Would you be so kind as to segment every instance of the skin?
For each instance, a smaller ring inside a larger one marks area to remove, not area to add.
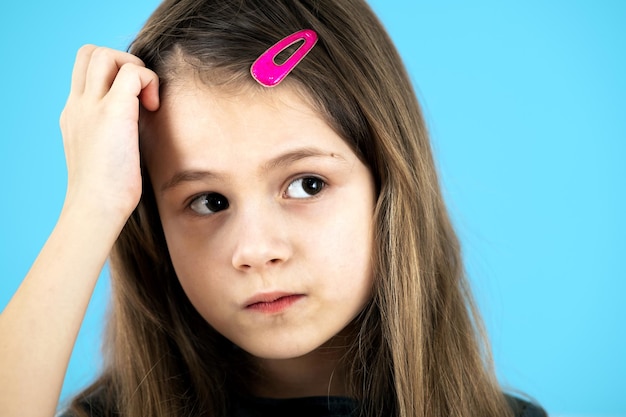
[[[343,394],[342,373],[339,366],[344,344],[341,335],[370,299],[372,282],[371,261],[372,234],[375,191],[372,175],[342,138],[338,136],[295,90],[286,83],[270,90],[247,86],[236,90],[210,88],[189,76],[169,86],[159,110],[142,121],[145,156],[170,254],[181,285],[197,310],[216,330],[256,358],[262,375],[254,390],[257,395],[276,397]]]

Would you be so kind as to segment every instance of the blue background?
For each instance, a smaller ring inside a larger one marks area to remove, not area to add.
[[[405,60],[421,100],[432,136],[446,197],[465,250],[467,267],[491,337],[498,373],[503,383],[536,397],[554,416],[626,416],[626,223],[624,219],[626,211],[626,1],[506,1],[442,2],[371,0],[371,4],[381,17]],[[124,49],[158,2],[154,0],[35,1],[4,4],[0,20],[1,81],[0,144],[1,211],[0,222],[0,308],[4,307],[44,243],[61,208],[66,184],[66,174],[58,118],[67,96],[74,55],[81,44],[92,43]],[[102,274],[69,368],[63,399],[91,379],[99,366],[99,337],[106,305],[108,280]]]

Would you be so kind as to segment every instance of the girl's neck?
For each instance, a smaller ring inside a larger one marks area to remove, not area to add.
[[[257,376],[252,385],[252,394],[257,397],[274,398],[291,398],[321,396],[347,396],[346,381],[346,371],[342,360],[346,352],[345,338],[337,337],[320,348],[302,357],[286,359],[254,359],[257,365]]]

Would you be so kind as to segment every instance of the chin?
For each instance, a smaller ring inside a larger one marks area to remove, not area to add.
[[[286,346],[268,346],[247,348],[239,346],[242,349],[255,358],[265,360],[288,360],[303,357],[316,350],[316,348],[307,349],[299,348],[292,346]]]
[[[281,338],[260,341],[259,340],[244,342],[246,341],[233,341],[238,347],[246,352],[253,357],[264,360],[287,360],[300,358],[308,355],[316,351],[325,344],[326,340],[308,341],[298,341],[291,338],[288,341]]]

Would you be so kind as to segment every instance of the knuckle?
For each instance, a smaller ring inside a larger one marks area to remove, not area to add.
[[[64,130],[65,129],[67,116],[66,109],[65,110],[64,108],[59,117],[59,124],[62,130]]]
[[[131,77],[138,76],[140,71],[140,67],[133,63],[125,63],[120,67],[119,71],[118,76],[125,77]]]
[[[113,59],[114,59],[112,51],[108,48],[102,47],[98,47],[92,51],[92,59],[99,61],[107,61]]]
[[[136,63],[132,62],[125,62],[121,67],[124,71],[131,72],[137,72],[139,67],[138,67]]]
[[[85,44],[78,49],[77,53],[77,57],[86,56],[87,56],[91,55],[93,51],[98,47],[92,44]]]

